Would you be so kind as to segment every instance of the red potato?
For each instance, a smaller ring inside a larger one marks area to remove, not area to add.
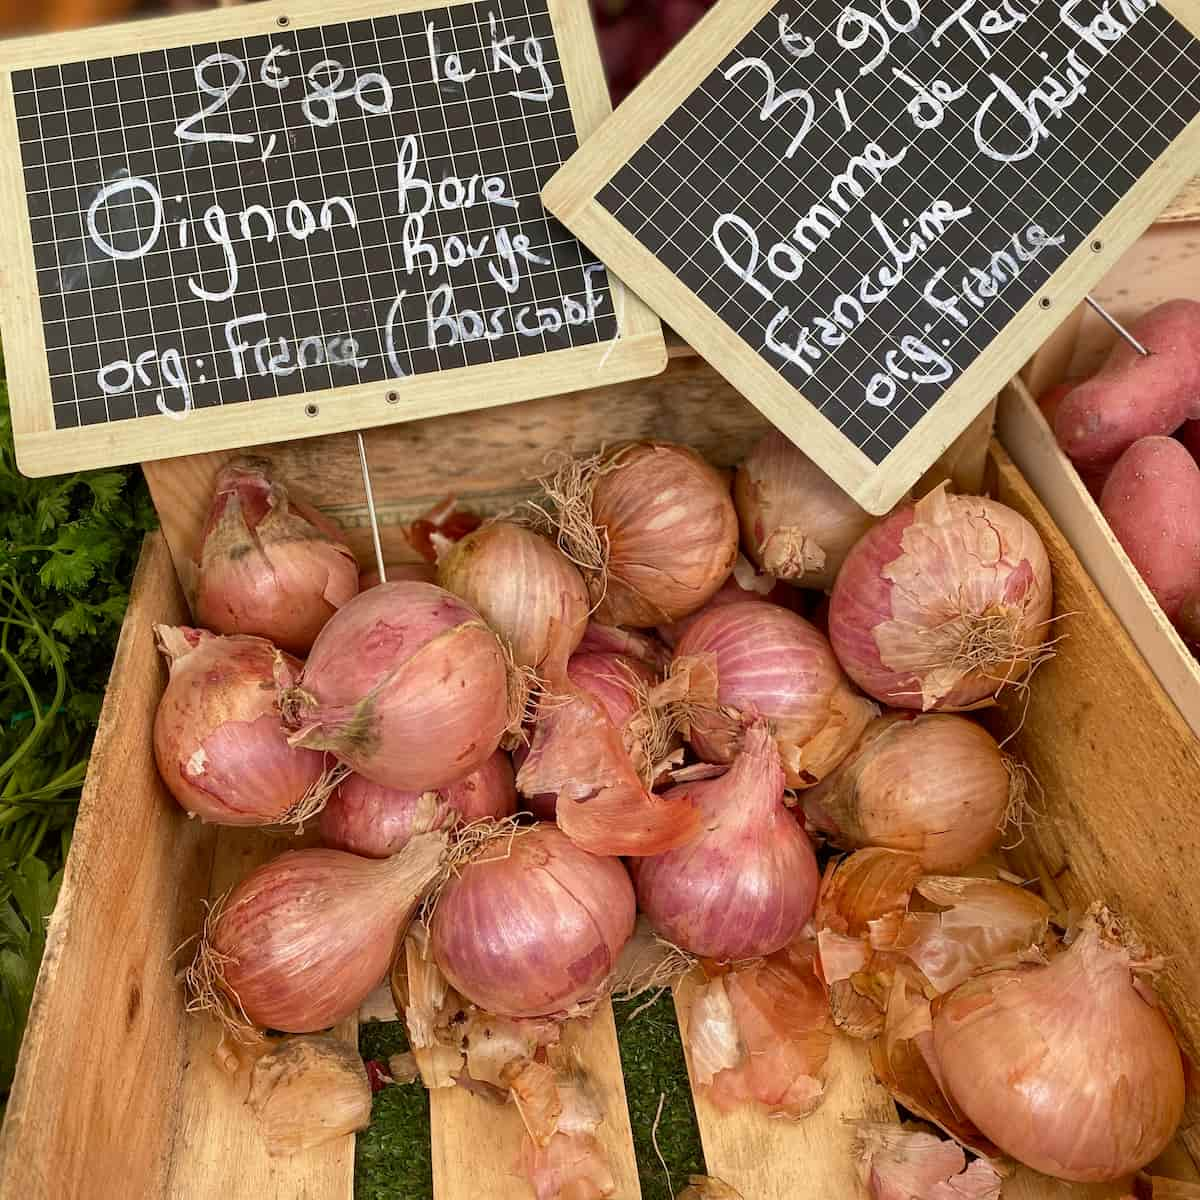
[[[1100,506],[1113,531],[1170,620],[1176,621],[1185,602],[1200,590],[1200,469],[1182,444],[1171,437],[1147,437],[1133,444],[1114,466],[1102,493]]]
[[[1069,380],[1050,389],[1038,399],[1038,404],[1051,428],[1054,428],[1057,411],[1063,400],[1080,384],[1080,380]],[[1109,464],[1098,467],[1087,467],[1076,464],[1076,470],[1085,486],[1093,498],[1098,501],[1110,469]]]
[[[1151,353],[1145,358],[1123,340],[1118,341],[1100,373],[1076,388],[1058,404],[1054,425],[1059,444],[1078,466],[1096,467],[1113,463],[1139,438],[1171,434],[1187,420],[1200,419],[1200,302],[1180,299],[1161,304],[1134,323],[1131,331]]]

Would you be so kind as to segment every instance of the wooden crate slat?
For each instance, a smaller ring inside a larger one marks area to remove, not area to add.
[[[435,1200],[532,1200],[533,1190],[515,1169],[524,1130],[515,1105],[498,1106],[457,1087],[430,1091],[431,1125]],[[612,1007],[606,1000],[590,1020],[568,1022],[563,1031],[563,1047],[576,1050],[604,1105],[604,1120],[597,1133],[605,1148],[616,1183],[614,1200],[639,1200],[641,1195]]]
[[[250,1079],[245,1069],[233,1078],[218,1065],[215,1054],[220,1029],[213,1019],[193,1017],[188,1022],[187,1060],[178,1123],[181,1153],[176,1153],[167,1194],[173,1197],[221,1197],[252,1194],[268,1200],[295,1200],[306,1195],[326,1200],[354,1200],[354,1138],[351,1134],[304,1152],[284,1157],[270,1157],[252,1112],[244,1104]],[[215,901],[257,866],[296,846],[295,838],[237,829],[220,829],[208,897]],[[357,1047],[357,1019],[340,1024],[333,1032]]]

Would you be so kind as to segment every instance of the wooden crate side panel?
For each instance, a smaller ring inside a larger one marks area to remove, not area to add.
[[[195,932],[200,910],[193,899],[206,892],[213,851],[213,830],[183,820],[158,778],[151,749],[152,721],[165,676],[150,628],[155,621],[179,621],[185,613],[164,540],[152,534],[143,549],[98,731],[58,905],[49,926],[46,949],[0,1145],[0,1195],[29,1200],[110,1200],[114,1196],[165,1197],[165,1172],[175,1146],[176,1121],[188,1026],[171,952]]]
[[[1190,1055],[1200,1059],[1200,964],[1194,949],[1200,942],[1200,891],[1196,886],[1196,863],[1200,861],[1200,826],[1195,817],[1200,784],[1200,743],[1164,692],[1067,541],[1002,448],[993,448],[998,498],[1031,520],[1045,543],[1054,572],[1058,641],[1053,659],[1041,666],[1027,693],[1012,693],[997,717],[1003,730],[1012,733],[1011,749],[1032,768],[1044,788],[1043,813],[1032,822],[1012,856],[1033,874],[1044,874],[1070,906],[1079,909],[1101,898],[1128,918],[1156,952],[1167,956],[1161,979],[1162,992]]]

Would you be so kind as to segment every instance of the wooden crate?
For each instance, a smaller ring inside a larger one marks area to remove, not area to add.
[[[1127,556],[1068,458],[1064,455],[1034,399],[1064,379],[1085,377],[1098,369],[1114,340],[1113,331],[1089,310],[1081,310],[1066,323],[1002,395],[997,426],[1006,446],[1114,611],[1118,615],[1154,673],[1195,733],[1200,738],[1200,664],[1183,642]],[[1123,322],[1129,322],[1164,300],[1181,297],[1200,300],[1200,223],[1157,224],[1123,257],[1095,294],[1106,309]]]
[[[0,1147],[0,1196],[23,1200],[352,1200],[353,1148],[350,1138],[290,1160],[269,1160],[241,1097],[212,1065],[214,1030],[184,1014],[173,951],[198,930],[202,897],[217,895],[281,843],[257,832],[213,829],[188,820],[161,786],[150,753],[151,722],[165,677],[150,635],[154,621],[180,621],[186,613],[170,557],[190,548],[217,459],[205,456],[148,468],[166,531],[147,540],[117,658]],[[1200,1049],[1200,984],[1192,948],[1200,942],[1200,894],[1187,871],[1200,850],[1200,835],[1188,818],[1200,764],[1198,745],[1052,522],[999,445],[987,446],[987,418],[945,462],[967,487],[987,467],[995,494],[1030,517],[1044,537],[1056,572],[1059,611],[1072,613],[1057,657],[1038,673],[1027,715],[1005,708],[996,715],[1046,782],[1046,817],[1018,852],[1023,869],[1042,876],[1052,895],[1077,906],[1104,894],[1126,910],[1171,962],[1166,975],[1169,996],[1188,1046]],[[519,495],[513,482],[539,469],[547,449],[567,443],[584,452],[616,438],[659,436],[692,443],[722,466],[735,463],[764,431],[763,418],[700,360],[681,356],[660,379],[483,413],[373,431],[368,440],[382,512],[394,526],[452,490],[476,506],[495,511]],[[841,1038],[835,1043],[829,1099],[816,1114],[799,1124],[771,1121],[749,1110],[724,1118],[701,1098],[696,1106],[708,1167],[751,1200],[856,1200],[862,1194],[850,1162],[848,1117],[895,1118],[895,1109],[873,1079],[863,1045]],[[432,1095],[431,1134],[437,1200],[529,1200],[529,1189],[511,1170],[520,1136],[517,1118],[459,1090]],[[352,438],[265,448],[281,471],[347,524],[364,558],[367,540]],[[609,1109],[604,1130],[621,1200],[636,1200],[639,1191],[611,1009],[571,1034],[604,1087]],[[1022,1171],[1005,1186],[1015,1200],[1118,1200],[1123,1187],[1071,1187]],[[1166,1169],[1176,1177],[1197,1178],[1185,1151],[1176,1146]],[[388,537],[394,555],[404,550],[394,529]]]

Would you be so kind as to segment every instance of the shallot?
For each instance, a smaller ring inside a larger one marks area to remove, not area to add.
[[[844,849],[878,846],[917,853],[926,870],[947,872],[965,869],[996,847],[1007,821],[1021,822],[1027,776],[1003,753],[986,729],[963,717],[943,714],[891,715],[873,721],[850,756],[803,797],[806,821]]]
[[[756,565],[771,575],[803,587],[830,589],[850,549],[876,520],[863,510],[783,434],[773,430],[757,444],[736,472],[734,495],[744,545]]]
[[[634,927],[635,905],[632,885],[621,861],[591,854],[575,845],[551,823],[517,831],[502,823],[488,836],[476,837],[469,845],[469,855],[440,891],[430,926],[432,952],[441,971],[459,993],[489,1012],[514,1018],[558,1014],[593,999],[604,985]]]
[[[512,765],[504,752],[498,750],[477,770],[461,780],[434,791],[401,791],[384,787],[357,775],[350,775],[338,787],[320,815],[320,829],[324,845],[372,858],[387,858],[398,852],[417,834],[468,823],[483,818],[510,817],[516,810],[516,795]]]
[[[564,553],[583,570],[598,620],[606,624],[645,627],[668,624],[700,609],[721,586],[733,569],[738,547],[737,518],[726,482],[717,471],[689,447],[662,442],[642,442],[588,460],[567,462],[555,477],[544,482],[548,504],[539,509]]]
[[[210,909],[194,960],[187,973],[191,1009],[214,1011],[225,1024],[236,1029],[255,1026],[293,1033],[318,1032],[352,1015],[386,973],[401,932],[419,900],[440,869],[447,836],[440,832],[417,835],[395,858],[377,861],[330,849],[304,849],[283,854],[253,871]]]
[[[965,709],[991,700],[1006,684],[1019,682],[1045,653],[1046,631],[1052,608],[1050,565],[1042,541],[1033,526],[1021,514],[989,498],[951,495],[942,486],[914,504],[905,505],[867,533],[848,554],[832,593],[829,621],[832,644],[845,671],[867,694],[896,707],[915,709]]]
[[[329,751],[372,782],[395,789],[425,791],[451,784],[478,769],[493,754],[510,725],[510,673],[503,646],[472,608],[442,589],[416,580],[377,585],[344,607],[324,629],[313,648],[298,684],[284,692],[284,713],[295,732],[292,744]]]
[[[258,459],[238,459],[228,464],[218,477],[212,505],[195,558],[193,606],[198,622],[217,633],[261,635],[288,652],[306,654],[326,621],[358,592],[358,564],[335,523],[304,503],[289,497],[285,488],[268,476],[269,463]]]
[[[849,754],[878,708],[852,690],[827,641],[808,621],[774,604],[743,602],[713,608],[691,624],[676,648],[675,664],[698,658],[715,669],[715,697],[695,697],[689,707],[689,742],[705,762],[730,763],[738,750],[746,723],[757,715],[769,719],[782,760],[788,786],[802,789],[819,781]]]
[[[1152,967],[1145,951],[1114,914],[1099,904],[1089,910],[1070,946],[1047,963],[988,972],[971,978],[937,1004],[933,1022],[933,1044],[946,1089],[953,1102],[1004,1152],[1043,1173],[1077,1182],[1109,1182],[1133,1173],[1155,1158],[1171,1140],[1183,1114],[1185,1083],[1181,1052],[1168,1022],[1157,1006],[1145,975]]]
[[[582,639],[588,620],[590,604],[587,589],[579,571],[549,540],[520,524],[493,520],[465,537],[446,550],[438,562],[438,583],[474,607],[511,648],[516,663],[553,676],[560,672]]]
[[[290,747],[281,720],[275,687],[295,682],[301,664],[278,652],[267,640],[245,636],[220,636],[201,630],[160,625],[154,627],[159,648],[170,663],[170,677],[156,714],[153,739],[158,770],[174,797],[189,813],[213,824],[258,826],[302,823],[320,811],[337,781],[322,752]]]
[[[795,939],[813,912],[819,873],[811,844],[784,804],[784,775],[775,744],[764,720],[748,729],[742,749],[729,771],[719,778],[678,786],[665,793],[668,800],[685,797],[698,808],[702,818],[701,830],[684,846],[657,856],[636,860],[633,866],[640,907],[661,937],[698,957],[727,961],[771,955]]]

